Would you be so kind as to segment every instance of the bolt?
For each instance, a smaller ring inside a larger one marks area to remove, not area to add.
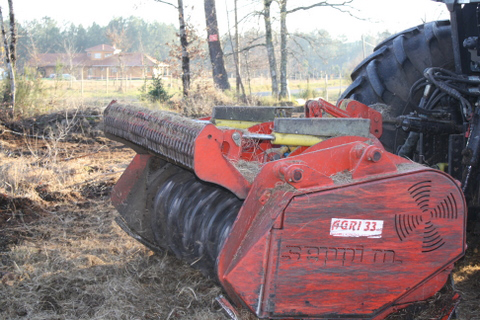
[[[302,180],[303,176],[303,171],[299,169],[295,169],[291,174],[291,178],[290,181],[293,182],[298,182]]]
[[[373,162],[377,162],[381,160],[382,156],[382,154],[380,150],[376,148],[369,151],[367,159]]]
[[[272,194],[270,190],[265,190],[262,194],[259,199],[259,201],[263,206],[267,202],[271,195]]]

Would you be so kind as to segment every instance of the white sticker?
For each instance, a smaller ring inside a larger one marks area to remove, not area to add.
[[[378,238],[382,237],[383,226],[384,220],[372,220],[350,219],[346,219],[332,218],[331,223],[330,231],[330,235],[334,236],[343,237],[359,237]]]

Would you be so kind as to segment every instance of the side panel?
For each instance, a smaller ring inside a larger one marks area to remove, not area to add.
[[[263,316],[296,318],[306,316],[315,318],[346,317],[371,318],[393,305],[410,292],[416,290],[416,299],[423,300],[434,294],[445,282],[449,272],[441,273],[464,254],[465,228],[465,204],[460,190],[452,180],[445,175],[430,171],[353,185],[342,188],[295,197],[285,211],[283,229],[272,231],[268,274],[270,279],[266,286]],[[417,290],[433,277],[437,277],[421,290]]]
[[[137,154],[122,175],[113,189],[111,198],[113,204],[120,214],[126,225],[130,231],[139,236],[148,243],[154,243],[154,239],[152,231],[150,213],[147,208],[151,203],[151,199],[149,199],[148,185],[155,177],[156,172],[158,172],[166,165],[165,161],[147,154]]]

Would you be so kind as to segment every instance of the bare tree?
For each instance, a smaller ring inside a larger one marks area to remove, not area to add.
[[[106,31],[106,36],[110,41],[115,48],[121,50],[119,54],[115,55],[118,60],[118,66],[120,69],[120,78],[121,76],[120,85],[120,91],[124,93],[127,89],[127,79],[128,77],[127,72],[127,68],[125,60],[125,54],[130,48],[132,44],[129,42],[127,34],[127,26],[124,20],[117,20],[116,23],[109,25]]]
[[[265,37],[264,33],[259,33],[259,31],[255,29],[254,31],[253,29],[241,35],[241,39],[237,42],[245,44],[241,49],[239,45],[232,54],[235,61],[235,52],[239,60],[240,60],[240,53],[244,54],[243,55],[244,62],[242,65],[244,66],[246,74],[246,80],[248,84],[249,92],[250,96],[252,94],[251,85],[251,81],[252,71],[254,72],[259,70],[263,70],[265,66],[265,59],[264,52],[263,48],[266,46],[264,41]],[[245,89],[242,81],[239,75],[239,82],[243,97],[241,98],[248,103],[245,94]],[[238,63],[240,66],[240,61]],[[238,21],[236,24],[238,25]],[[233,49],[233,43],[232,46]]]
[[[131,48],[132,44],[129,39],[127,33],[128,26],[126,20],[119,18],[121,19],[116,19],[110,22],[109,26],[106,29],[105,34],[115,48],[122,50],[122,52],[127,52]]]
[[[234,0],[234,8],[235,30],[235,40],[233,45],[232,37],[230,29],[230,21],[229,19],[228,8],[226,14],[228,26],[229,38],[232,49],[236,75],[236,94],[245,102],[247,102],[244,85],[243,86],[242,78],[240,72],[239,49],[239,42],[238,23],[238,19],[237,0]],[[240,93],[241,90],[241,95]]]
[[[66,65],[67,73],[73,76],[74,76],[76,66],[74,61],[77,54],[77,51],[74,44],[73,43],[72,39],[65,38],[63,42],[63,46],[65,51],[66,57],[65,55],[67,66]],[[73,77],[70,77],[70,89],[73,85]]]
[[[3,14],[0,6],[0,22],[2,30],[2,34],[4,42],[4,45],[6,56],[5,60],[9,70],[10,86],[8,94],[10,99],[11,109],[11,116],[15,115],[14,114],[15,108],[15,72],[15,47],[16,43],[15,24],[14,14],[12,1],[9,0],[10,20],[10,46],[8,43],[7,35],[4,26]]]
[[[204,0],[205,17],[207,30],[209,51],[210,55],[210,59],[212,66],[212,70],[215,86],[225,91],[230,89],[230,85],[228,81],[228,76],[225,68],[224,61],[224,57],[220,42],[216,11],[215,4],[215,0]]]
[[[269,64],[270,69],[270,73],[272,85],[272,96],[277,99],[278,95],[278,87],[277,68],[275,55],[275,51],[273,41],[272,27],[271,18],[271,5],[274,0],[264,0],[263,3],[264,4],[263,13],[265,25],[265,31],[266,45]]]
[[[280,26],[281,30],[280,35],[281,35],[280,40],[280,51],[281,55],[280,70],[280,90],[279,99],[286,98],[288,94],[287,89],[288,91],[287,82],[287,63],[288,59],[287,54],[288,56],[287,45],[287,27],[286,23],[287,13],[287,0],[279,0],[280,6]]]
[[[238,15],[237,0],[234,0],[235,26],[235,48],[234,55],[236,71],[236,87],[237,95],[239,92],[241,88],[242,92],[242,97],[246,98],[245,97],[245,91],[241,77],[240,70],[239,49],[239,43],[238,22]]]
[[[178,6],[168,1],[158,0],[154,0],[157,2],[169,5],[177,9],[179,14],[179,28],[180,32],[179,34],[181,46],[182,56],[182,73],[183,95],[187,97],[190,89],[190,77],[191,79],[190,70],[190,58],[188,50],[188,45],[189,45],[187,37],[185,18],[184,11],[183,0],[178,0]]]
[[[288,60],[287,39],[288,33],[286,25],[287,15],[300,11],[309,10],[318,7],[328,7],[353,16],[350,10],[351,9],[350,4],[354,1],[352,0],[329,1],[329,0],[317,2],[310,5],[296,7],[287,11],[287,0],[278,0],[280,5],[281,38],[281,45],[280,43],[281,51],[280,76],[280,88],[281,88],[279,96],[281,98],[287,97],[287,64]]]

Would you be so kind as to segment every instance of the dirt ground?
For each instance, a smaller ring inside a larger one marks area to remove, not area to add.
[[[93,109],[76,110],[46,115],[0,127],[0,319],[197,319],[202,320],[229,319],[215,300],[222,290],[188,266],[168,254],[155,254],[125,234],[115,223],[116,212],[108,199],[111,189],[134,155],[133,151],[105,138],[101,130],[101,110]],[[454,318],[464,320],[480,320],[480,238],[471,234],[468,240],[469,246],[466,257],[457,264],[453,277],[455,289],[463,296]],[[389,319],[435,319],[449,311],[453,289],[444,289],[428,301],[417,304],[390,316]],[[256,319],[243,310],[241,316],[243,320]]]

